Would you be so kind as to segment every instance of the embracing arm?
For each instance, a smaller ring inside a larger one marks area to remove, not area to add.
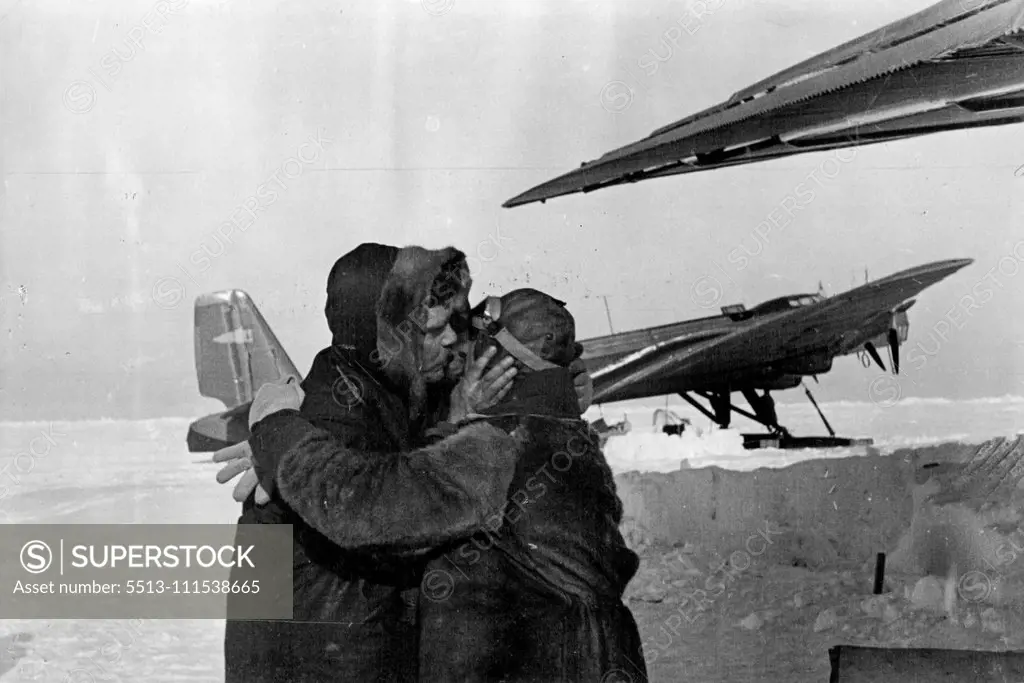
[[[277,453],[277,489],[284,501],[310,525],[343,549],[409,552],[428,549],[468,536],[487,525],[487,519],[503,510],[514,469],[518,446],[514,438],[490,424],[473,424],[425,448],[406,452],[372,452],[365,450],[364,422],[354,413],[346,431],[319,429],[293,410],[273,414],[255,426],[254,451],[264,450]]]

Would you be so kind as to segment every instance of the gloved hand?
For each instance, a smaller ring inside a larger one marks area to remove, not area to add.
[[[297,377],[289,376],[282,382],[264,384],[257,393],[251,405],[249,412],[249,424],[250,430],[263,418],[273,413],[288,409],[299,410],[305,396]]]
[[[219,463],[227,463],[216,475],[217,482],[223,484],[242,474],[242,478],[238,482],[233,491],[233,499],[238,502],[243,502],[255,488],[255,501],[257,505],[263,505],[270,501],[270,497],[260,484],[252,463],[252,451],[248,440],[220,450],[214,454],[213,461]]]
[[[569,365],[569,370],[573,372],[574,384],[578,398],[580,412],[581,416],[592,404],[594,393],[593,380],[586,368],[585,362],[578,358]]]

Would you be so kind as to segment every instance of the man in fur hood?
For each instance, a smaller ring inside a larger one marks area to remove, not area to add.
[[[333,470],[325,473],[321,507],[313,504],[306,509],[318,530],[342,548],[372,544],[382,563],[430,549],[419,596],[419,681],[454,681],[646,681],[646,671],[638,628],[621,595],[638,567],[638,557],[628,549],[618,529],[622,512],[610,470],[592,432],[579,416],[579,401],[571,368],[582,350],[575,340],[575,323],[561,303],[535,290],[519,290],[499,299],[488,298],[475,318],[481,328],[474,356],[503,368],[510,358],[520,369],[511,392],[441,444],[470,435],[485,425],[513,438],[513,443],[472,444],[492,458],[504,459],[510,446],[515,467],[506,495],[479,530],[466,525],[451,533],[402,538],[387,526],[362,533],[362,521],[352,519],[353,512],[333,514],[335,503],[345,499],[327,484],[345,480],[348,448],[297,415],[288,435],[282,435],[274,446],[287,451],[315,449],[317,461]],[[448,454],[443,467],[467,490],[487,490],[494,475],[456,452]],[[283,460],[276,471],[283,490],[294,475]],[[419,507],[406,520],[413,529],[421,528]],[[438,500],[439,508],[426,514],[439,514],[448,501]],[[393,491],[384,486],[382,498]]]
[[[463,253],[453,248],[435,250],[364,243],[338,260],[329,276],[326,312],[333,344],[319,353],[302,384],[301,410],[279,408],[271,399],[273,387],[259,393],[251,411],[252,435],[249,444],[261,488],[270,502],[258,505],[255,490],[246,496],[239,524],[277,523],[294,525],[293,621],[248,621],[231,619],[233,602],[245,596],[229,596],[225,646],[226,683],[416,680],[417,634],[409,602],[421,580],[423,551],[467,536],[484,527],[487,517],[503,506],[515,464],[515,440],[496,426],[477,424],[426,447],[419,435],[437,408],[430,405],[430,385],[443,382],[458,336],[451,323],[468,309],[469,278]],[[465,391],[455,390],[450,414],[452,421],[477,408],[467,404]],[[513,374],[498,370],[488,377],[498,387]]]

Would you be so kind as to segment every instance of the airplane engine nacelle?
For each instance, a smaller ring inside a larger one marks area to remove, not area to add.
[[[790,374],[780,375],[771,379],[758,381],[752,385],[755,389],[771,391],[781,391],[791,389],[800,385],[802,381],[802,376]]]
[[[816,354],[785,362],[777,366],[777,369],[787,374],[799,375],[803,376],[824,374],[830,371],[832,367],[832,356],[824,354]]]
[[[901,345],[905,343],[909,336],[909,319],[905,310],[894,314],[891,323],[891,329],[896,329],[898,342]],[[879,349],[883,349],[890,345],[890,340],[888,331],[880,334],[868,341]],[[863,349],[863,345],[857,348],[857,351]]]

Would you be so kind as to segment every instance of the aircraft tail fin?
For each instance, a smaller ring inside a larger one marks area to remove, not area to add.
[[[190,425],[187,440],[189,452],[215,451],[249,438],[248,421],[249,406],[259,388],[267,383],[276,382],[290,375],[302,378],[248,294],[240,290],[227,290],[200,295],[195,302],[194,321],[196,371],[200,395],[222,401],[228,410],[198,419]]]
[[[256,393],[263,384],[279,381],[288,375],[301,376],[248,294],[240,290],[227,290],[200,295],[195,302],[195,356],[198,385],[201,396],[219,399],[229,409],[251,402]]]

